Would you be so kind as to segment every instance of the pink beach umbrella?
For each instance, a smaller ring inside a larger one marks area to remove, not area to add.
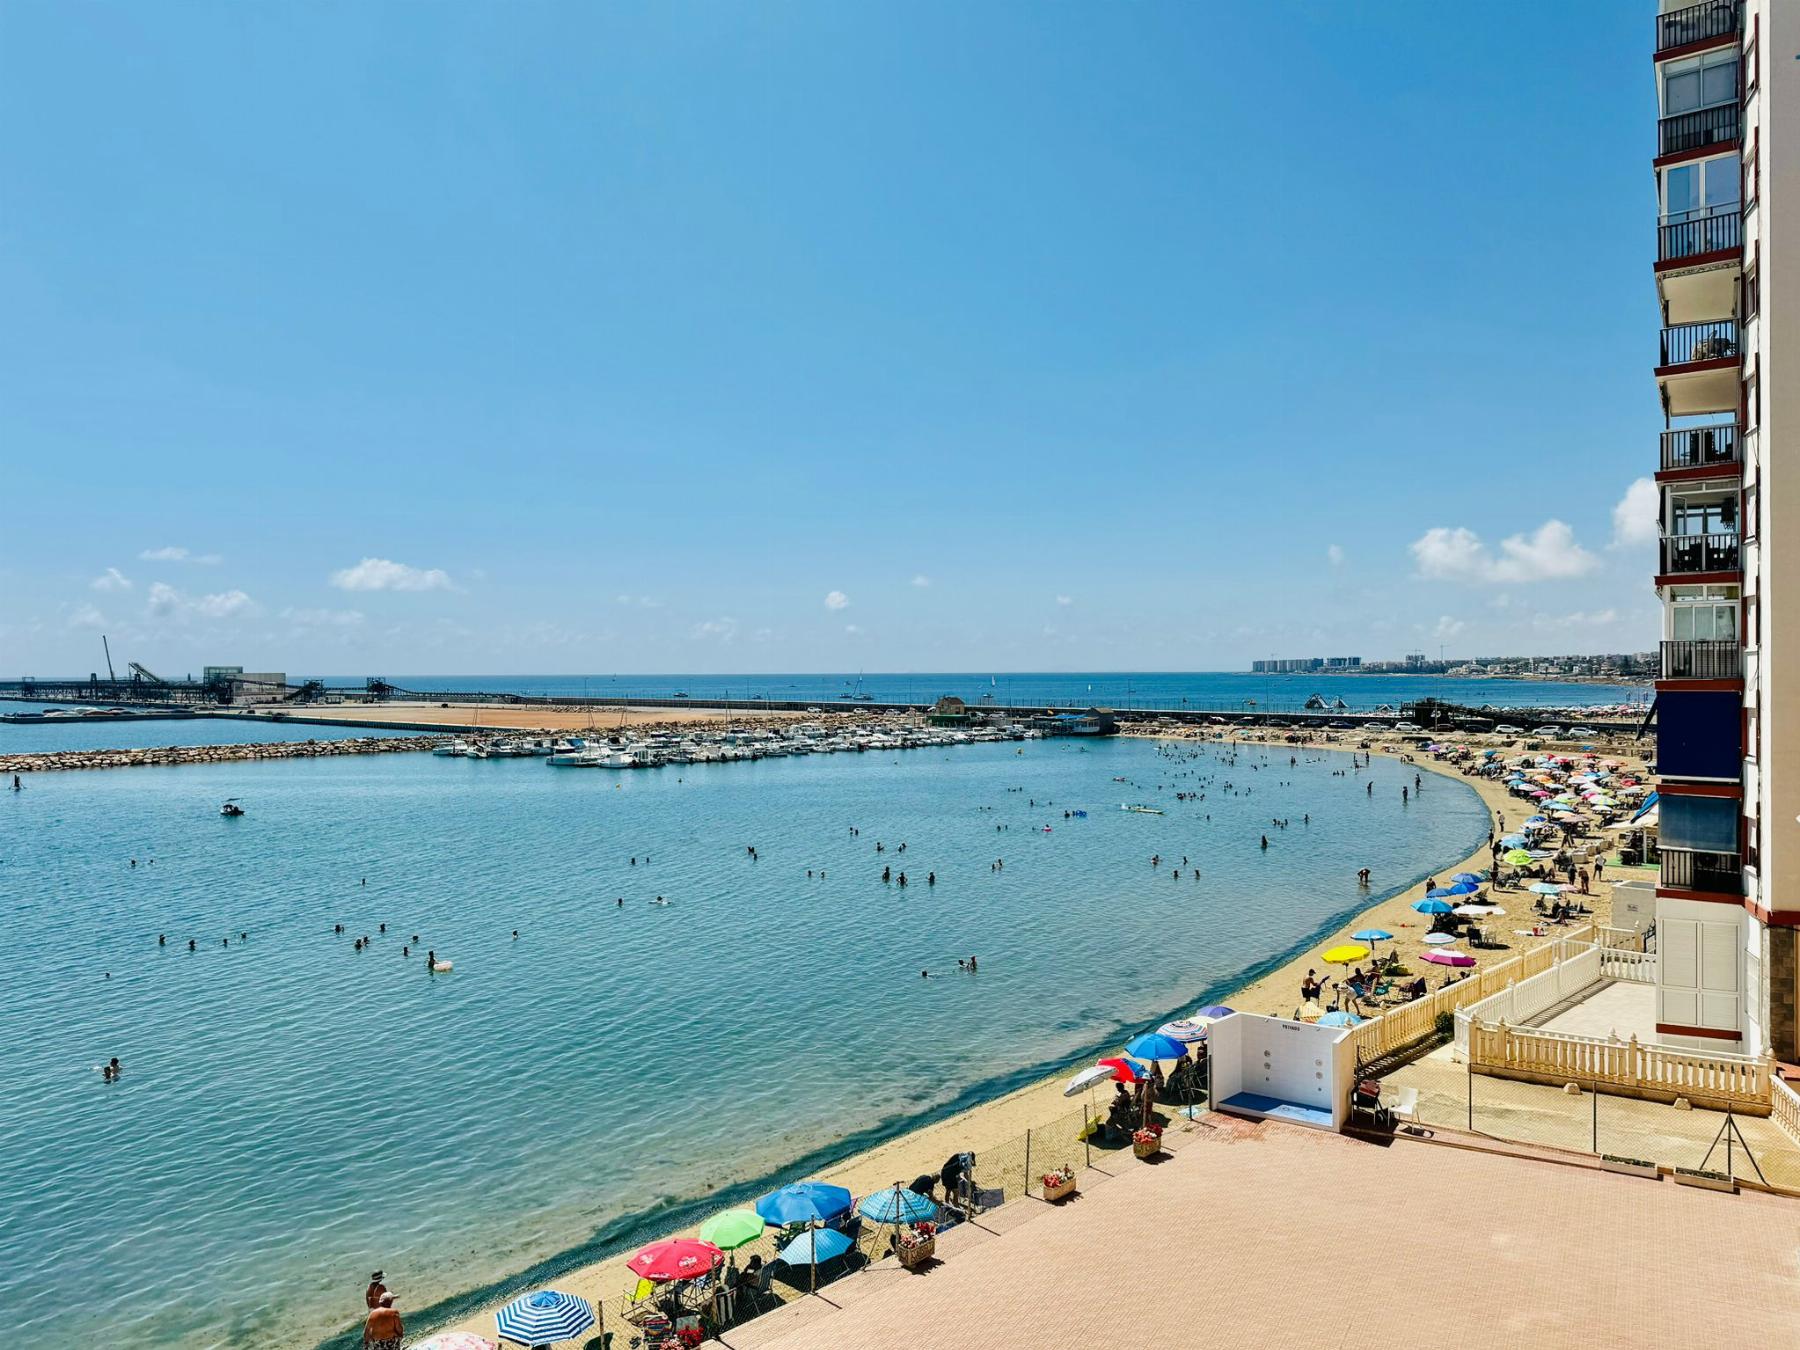
[[[1439,948],[1421,954],[1420,960],[1446,966],[1459,967],[1473,967],[1477,960],[1470,954]]]

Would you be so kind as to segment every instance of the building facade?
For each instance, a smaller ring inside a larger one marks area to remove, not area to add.
[[[1654,61],[1659,114],[1654,162],[1658,217],[1655,277],[1662,324],[1654,376],[1664,418],[1657,469],[1661,537],[1655,583],[1664,614],[1656,716],[1662,862],[1656,901],[1658,951],[1657,1032],[1664,1043],[1800,1059],[1800,728],[1800,715],[1781,678],[1800,660],[1800,629],[1784,623],[1786,604],[1800,604],[1791,572],[1800,562],[1800,525],[1787,476],[1800,418],[1800,390],[1776,378],[1791,326],[1800,325],[1800,257],[1781,231],[1800,219],[1800,183],[1785,165],[1786,134],[1800,135],[1800,5],[1781,0],[1662,1],[1655,20]]]

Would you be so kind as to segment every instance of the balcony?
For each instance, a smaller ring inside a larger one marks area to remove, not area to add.
[[[1735,201],[1706,214],[1688,218],[1665,218],[1658,226],[1658,264],[1667,263],[1730,251],[1741,250],[1743,238],[1741,209]]]
[[[1661,470],[1668,471],[1702,468],[1738,467],[1742,462],[1737,423],[1733,421],[1716,425],[1669,430],[1661,434]]]
[[[1661,643],[1661,678],[1665,680],[1722,680],[1739,678],[1742,674],[1742,649],[1736,640],[1666,640]]]
[[[1658,55],[1694,44],[1739,34],[1742,23],[1742,0],[1711,0],[1657,15],[1654,52]]]
[[[1664,157],[1714,147],[1725,147],[1738,141],[1741,134],[1741,110],[1736,101],[1662,118],[1658,121],[1658,157]]]
[[[1741,895],[1743,890],[1742,866],[1739,855],[1733,854],[1672,850],[1665,847],[1660,852],[1661,867],[1660,885],[1664,887],[1723,894]]]
[[[1674,325],[1661,330],[1659,367],[1665,367],[1716,361],[1730,358],[1735,359],[1739,354],[1738,326],[1734,319]]]
[[[1668,417],[1736,413],[1739,403],[1739,330],[1735,319],[1673,324],[1661,330],[1657,375],[1665,413]]]
[[[1664,536],[1661,541],[1661,575],[1698,575],[1739,571],[1741,564],[1741,538],[1735,532],[1716,534]]]

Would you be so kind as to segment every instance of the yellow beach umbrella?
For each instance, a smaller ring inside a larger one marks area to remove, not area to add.
[[[1330,949],[1323,954],[1323,960],[1328,963],[1337,964],[1347,964],[1367,958],[1370,954],[1370,948],[1353,944],[1347,944]]]

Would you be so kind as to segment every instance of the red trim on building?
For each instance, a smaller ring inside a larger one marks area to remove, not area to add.
[[[1658,693],[1665,692],[1737,692],[1743,689],[1745,681],[1740,677],[1731,679],[1685,679],[1657,680],[1654,687]]]
[[[1653,170],[1705,158],[1715,157],[1727,154],[1741,156],[1741,138],[1733,139],[1653,158]]]
[[[1744,571],[1740,568],[1735,570],[1704,573],[1682,574],[1658,574],[1653,581],[1653,585],[1657,588],[1680,585],[1728,584],[1742,584]]]
[[[1662,795],[1675,796],[1741,798],[1744,792],[1741,783],[1704,783],[1658,779],[1658,790]]]
[[[1728,32],[1717,36],[1697,40],[1690,43],[1653,53],[1653,64],[1659,64],[1666,61],[1682,59],[1689,56],[1701,54],[1727,46],[1737,46],[1741,40],[1741,35]]]
[[[1727,356],[1712,359],[1679,363],[1656,367],[1652,373],[1659,380],[1673,378],[1678,376],[1701,374],[1727,369],[1734,369],[1740,366],[1741,360],[1740,356]]]
[[[1689,1027],[1676,1024],[1656,1023],[1655,1030],[1658,1035],[1676,1035],[1732,1041],[1742,1040],[1744,1035],[1741,1031],[1713,1028]]]
[[[1743,251],[1740,247],[1660,261],[1654,265],[1654,271],[1659,275],[1670,272],[1706,268],[1716,264],[1735,260],[1742,266]]]
[[[1744,906],[1746,902],[1742,894],[1718,893],[1663,886],[1658,885],[1655,890],[1656,897],[1712,904],[1722,904],[1734,906]]]
[[[1768,927],[1796,928],[1800,926],[1800,910],[1773,910],[1746,898],[1742,906],[1754,917]]]
[[[1736,461],[1717,465],[1700,465],[1674,469],[1660,470],[1655,474],[1655,482],[1662,483],[1719,478],[1742,478],[1743,464]]]

